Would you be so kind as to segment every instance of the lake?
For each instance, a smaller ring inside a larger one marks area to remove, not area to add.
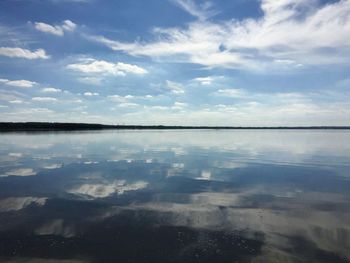
[[[92,132],[0,133],[0,262],[11,262],[206,262],[350,262],[350,130],[210,130],[120,131],[110,130]]]

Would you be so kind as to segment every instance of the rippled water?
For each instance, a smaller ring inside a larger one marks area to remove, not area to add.
[[[55,133],[17,133],[0,134],[0,262],[6,262],[350,262],[350,131],[261,130],[237,131],[204,131],[118,131]]]

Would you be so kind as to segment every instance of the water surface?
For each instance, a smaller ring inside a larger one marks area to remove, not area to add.
[[[292,130],[177,131],[113,131],[54,133],[10,133],[0,134],[0,262],[247,262],[350,262],[350,130]]]

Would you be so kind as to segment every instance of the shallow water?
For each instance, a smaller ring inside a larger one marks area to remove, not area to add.
[[[188,131],[111,131],[56,133],[14,133],[0,134],[0,262],[7,262],[350,262],[350,131],[304,130]]]

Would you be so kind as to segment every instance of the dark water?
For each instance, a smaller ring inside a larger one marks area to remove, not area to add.
[[[204,262],[350,262],[350,131],[261,131],[113,131],[80,133],[0,134],[0,262]]]

